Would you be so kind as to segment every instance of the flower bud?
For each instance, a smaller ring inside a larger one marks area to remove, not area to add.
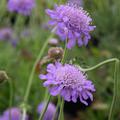
[[[7,79],[8,81],[8,77],[5,71],[0,70],[0,84],[6,81]]]
[[[63,55],[63,49],[59,47],[53,47],[49,49],[48,52],[48,56],[53,59],[58,60],[58,59],[62,59]]]
[[[49,40],[49,45],[53,46],[57,46],[59,43],[58,39],[53,38]]]

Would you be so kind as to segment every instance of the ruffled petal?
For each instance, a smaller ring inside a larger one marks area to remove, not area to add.
[[[64,86],[53,86],[55,87],[51,87],[49,90],[51,95],[55,96],[59,94],[63,87]]]
[[[70,49],[75,46],[76,42],[76,40],[72,39],[74,40],[70,39],[69,39],[67,44],[67,48]]]
[[[61,95],[65,100],[69,102],[70,101],[71,101],[70,97],[71,99],[71,90],[69,89],[63,89],[60,94],[61,94]]]
[[[88,103],[83,99],[81,95],[79,95],[80,101],[87,106],[88,106]]]
[[[75,104],[77,101],[78,95],[76,91],[74,89],[72,92],[72,100]]]
[[[39,78],[45,80],[43,79],[47,79],[46,75],[42,74],[41,75],[40,73]]]

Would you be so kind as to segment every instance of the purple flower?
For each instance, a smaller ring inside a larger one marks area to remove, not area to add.
[[[49,20],[49,24],[55,28],[57,36],[58,35],[64,42],[67,38],[68,39],[67,48],[70,49],[76,45],[76,43],[77,43],[79,47],[83,45],[87,45],[90,38],[91,38],[90,34],[91,30],[92,32],[95,28],[96,27],[91,25],[92,20],[86,11],[83,10],[83,8],[74,6],[73,4],[67,4],[69,5],[65,5],[55,6],[55,10],[53,10],[47,9],[46,11],[49,16],[50,16],[51,20],[50,22]]]
[[[22,116],[20,109],[18,108],[12,108],[10,109],[9,109],[4,112],[2,118],[1,116],[1,120],[10,120],[10,119],[9,119],[11,115],[11,119],[12,120],[21,120],[21,114]],[[26,116],[26,120],[29,120],[27,118]]]
[[[0,29],[0,40],[8,40],[12,38],[13,34],[13,30],[10,28],[4,28]]]
[[[54,64],[48,64],[47,68],[47,72],[48,72],[46,75],[40,74],[40,79],[46,79],[45,83],[44,81],[44,86],[48,88],[51,95],[55,96],[59,94],[67,101],[69,102],[70,101],[77,102],[77,98],[79,98],[81,102],[85,104],[85,105],[89,105],[88,104],[86,100],[90,98],[91,100],[92,101],[93,101],[93,97],[92,92],[95,92],[95,89],[93,83],[92,85],[92,81],[88,80],[87,79],[86,75],[82,72],[81,72],[77,66],[67,64],[63,65],[60,63],[58,62]]]
[[[0,31],[0,41],[6,41],[11,43],[13,47],[17,47],[16,46],[18,43],[18,39],[14,33],[14,31],[10,28],[1,28]]]
[[[42,120],[52,120],[53,116],[54,117],[56,110],[56,108],[54,104],[53,103],[49,103],[48,107],[44,116],[44,119]],[[40,115],[41,113],[44,108],[45,102],[41,103],[38,107],[37,111]]]
[[[32,10],[35,6],[35,0],[9,0],[8,3],[8,10],[11,12],[17,12],[26,16],[26,15],[30,15],[30,14]]]

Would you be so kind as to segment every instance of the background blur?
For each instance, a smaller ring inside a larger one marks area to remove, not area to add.
[[[12,81],[13,85],[14,95],[13,106],[18,106],[23,99],[24,91],[26,87],[29,75],[34,62],[44,42],[50,34],[47,23],[48,19],[49,19],[45,13],[45,8],[53,8],[54,4],[58,3],[58,0],[36,0],[36,7],[33,12],[29,17],[20,15],[13,13],[8,12],[6,5],[7,5],[7,0],[0,0],[0,35],[1,37],[1,29],[5,28],[12,32],[12,37],[9,36],[9,33],[7,33],[6,38],[0,38],[0,70],[5,70]],[[93,19],[94,23],[92,24],[96,25],[96,30],[92,34],[92,39],[87,47],[78,48],[77,46],[67,53],[66,60],[67,62],[74,59],[74,62],[81,65],[83,67],[88,67],[96,64],[106,59],[115,57],[120,58],[120,0],[84,0],[83,5],[84,9],[88,11]],[[90,79],[94,82],[96,87],[96,91],[94,101],[88,108],[84,106],[79,103],[74,104],[72,103],[65,103],[65,114],[66,120],[106,120],[108,115],[110,105],[112,100],[113,92],[113,84],[114,64],[108,64],[98,69],[88,73]],[[38,104],[42,101],[44,94],[44,89],[41,82],[38,77],[40,71],[36,68],[36,73],[32,87],[29,100],[29,104],[31,105],[31,110],[29,111],[30,115],[32,113],[36,118],[36,109]],[[8,107],[9,103],[9,87],[8,83],[0,84],[0,111],[1,113]],[[120,88],[119,86],[118,95],[118,101],[116,101],[116,109],[114,109],[115,117],[114,115],[114,120],[120,120]],[[61,0],[61,2],[65,3],[65,0]],[[46,51],[44,55],[47,55],[47,49]],[[49,44],[48,48],[52,47]],[[55,38],[59,39],[56,35]],[[120,85],[120,81],[118,84]]]

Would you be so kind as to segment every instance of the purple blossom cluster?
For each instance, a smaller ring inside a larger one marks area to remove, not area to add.
[[[46,80],[43,85],[48,88],[50,93],[52,96],[61,95],[65,100],[69,102],[72,101],[76,103],[78,98],[79,98],[82,103],[86,105],[88,105],[87,101],[90,97],[91,101],[93,101],[93,97],[92,92],[95,92],[95,89],[93,84],[92,81],[88,80],[85,74],[79,70],[79,68],[73,65],[68,64],[62,65],[61,63],[57,62],[54,64],[48,64],[47,69],[47,74],[43,75],[44,74],[40,74],[40,79]]]
[[[21,120],[21,116],[22,114],[19,108],[13,107],[15,108],[7,109],[0,118],[0,120]],[[25,120],[28,120],[28,118],[27,116]]]
[[[8,5],[7,6],[9,11],[12,12],[17,12],[26,16],[29,15],[30,15],[30,14],[32,10],[35,6],[35,0],[9,0],[8,3]]]
[[[95,28],[96,27],[91,25],[92,21],[92,19],[86,11],[84,11],[82,7],[78,7],[72,4],[68,4],[66,5],[62,5],[58,6],[56,5],[54,10],[47,9],[46,12],[50,17],[52,19],[49,22],[50,25],[53,26],[56,32],[56,33],[61,39],[63,41],[67,40],[67,48],[69,49],[73,48],[77,43],[79,47],[80,47],[84,45],[86,46],[91,38],[90,34],[91,30],[92,32]]]
[[[53,120],[54,114],[55,116],[56,109],[55,105],[53,103],[49,103],[48,107],[45,113],[43,120]],[[45,102],[41,103],[40,103],[37,110],[38,114],[41,114],[43,109],[44,109]]]

